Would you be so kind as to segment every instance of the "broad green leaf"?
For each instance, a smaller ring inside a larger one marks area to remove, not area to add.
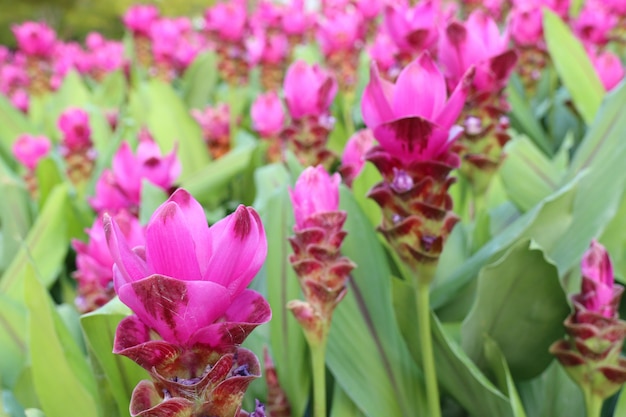
[[[122,417],[128,415],[128,408],[132,391],[138,382],[143,379],[149,379],[147,372],[129,359],[120,355],[116,355],[112,353],[115,334],[118,323],[131,312],[116,298],[103,307],[95,311],[82,316],[80,320],[90,352],[104,375],[103,383],[107,385],[117,406],[118,415]]]
[[[449,279],[436,283],[431,292],[431,304],[435,309],[439,308],[452,301],[454,297],[476,278],[481,268],[495,256],[508,248],[520,239],[528,238],[537,241],[543,249],[554,248],[555,243],[571,225],[574,200],[580,178],[576,178],[566,186],[560,189],[554,194],[545,199],[532,209],[516,219],[453,272]],[[462,320],[466,314],[461,314],[457,319]]]
[[[25,331],[26,325],[26,310],[24,306],[8,297],[4,294],[0,293],[0,348],[2,353],[0,356],[0,372],[2,387],[10,388],[14,386],[26,361],[26,356],[27,344]]]
[[[585,417],[585,407],[582,393],[579,387],[573,382],[559,363],[555,359],[546,371],[536,378],[529,381],[520,381],[517,386],[519,392],[528,416],[539,417]],[[613,416],[618,417],[625,415],[616,412]]]
[[[339,384],[335,384],[333,392],[331,412],[330,413],[330,417],[367,417],[352,400],[348,397]]]
[[[202,137],[199,125],[194,121],[185,104],[170,85],[158,80],[154,79],[141,84],[138,90],[131,94],[131,113],[138,123],[145,123],[163,152],[170,152],[175,146],[182,165],[181,182],[197,175],[199,170],[203,168],[209,161],[209,154]]]
[[[385,415],[404,416],[425,415],[426,406],[424,396],[424,390],[421,374],[414,362],[397,324],[393,303],[391,283],[392,277],[384,250],[372,228],[367,226],[369,222],[349,190],[342,186],[340,208],[348,213],[344,228],[348,234],[342,245],[342,253],[358,265],[350,276],[348,292],[335,311],[331,326],[327,352],[327,363],[336,380],[348,396],[369,417]]]
[[[536,376],[544,370],[553,358],[548,351],[549,346],[563,334],[563,322],[570,310],[566,297],[560,284],[556,267],[546,260],[541,250],[535,248],[526,240],[518,243],[499,259],[481,270],[478,279],[478,286],[474,305],[463,322],[462,331],[462,345],[467,354],[481,369],[488,369],[485,353],[485,344],[488,339],[493,340],[501,350],[515,379],[528,379]]]
[[[69,239],[66,231],[67,223],[66,217],[68,213],[67,188],[65,184],[56,187],[51,193],[24,242],[20,250],[0,279],[0,291],[7,294],[15,299],[23,299],[23,280],[29,265],[35,269],[37,277],[41,280],[42,284],[49,287],[53,283],[61,269],[69,246]]]
[[[139,217],[141,224],[146,225],[157,208],[168,199],[167,193],[147,180],[143,178],[141,186],[141,200]]]
[[[128,87],[125,76],[122,70],[118,70],[111,73],[107,74],[103,81],[97,84],[94,89],[93,98],[94,103],[106,110],[118,109],[124,101],[126,96]]]
[[[14,396],[12,392],[8,390],[0,390],[0,417],[24,417],[25,413],[24,409],[17,400]]]
[[[0,144],[9,155],[13,143],[18,136],[23,133],[37,133],[37,129],[33,126],[25,115],[15,108],[3,93],[0,97]]]
[[[544,198],[557,190],[565,173],[567,161],[563,157],[553,160],[547,158],[527,137],[519,135],[507,144],[506,151],[507,156],[499,172],[509,197],[521,210],[526,211],[532,208]]]
[[[27,234],[32,222],[31,215],[30,196],[25,188],[12,174],[0,172],[0,194],[2,197],[0,200],[0,214],[1,236],[0,271],[4,271],[9,264],[18,252],[24,239]]]
[[[366,163],[361,172],[354,180],[352,186],[354,198],[358,201],[362,209],[370,221],[372,226],[376,227],[381,223],[382,215],[382,211],[375,201],[367,197],[367,195],[374,185],[375,185],[382,180],[382,176],[373,164]]]
[[[552,155],[554,147],[540,123],[538,118],[532,111],[529,101],[525,96],[524,90],[518,77],[514,74],[506,90],[508,100],[511,106],[511,110],[510,114],[513,127],[528,135],[532,142],[536,144],[541,151],[546,155]]]
[[[255,281],[263,281],[267,291],[267,298],[272,308],[272,319],[270,323],[270,352],[274,359],[280,383],[287,395],[294,416],[302,416],[309,400],[310,376],[310,366],[307,346],[302,330],[290,311],[285,307],[288,301],[302,297],[297,277],[288,261],[291,248],[287,239],[292,233],[293,217],[286,184],[281,184],[277,191],[266,197],[267,205],[258,209],[263,222],[268,240],[268,254],[264,266]],[[258,282],[254,285],[264,285]]]
[[[46,416],[42,410],[31,408],[25,410],[25,417],[46,417]]]
[[[500,389],[510,398],[514,417],[526,417],[526,413],[518,393],[512,376],[505,358],[498,346],[496,342],[489,338],[487,338],[484,345],[486,358],[489,363],[491,371],[494,373]]]
[[[618,400],[615,406],[614,415],[616,417],[626,415],[626,389],[625,391],[623,387],[619,395]]]
[[[549,53],[556,68],[561,80],[570,93],[574,105],[586,123],[590,124],[595,118],[605,93],[603,86],[582,44],[573,34],[567,25],[562,21],[558,15],[544,7],[543,21],[544,33]]]
[[[209,163],[192,176],[182,181],[181,186],[189,191],[196,199],[209,208],[214,208],[229,196],[229,192],[233,184],[234,179],[241,174],[246,171],[250,163],[255,147],[248,145],[244,145],[233,149],[222,157]]]
[[[40,209],[44,206],[53,189],[64,181],[65,175],[60,171],[61,167],[55,160],[49,157],[46,157],[39,162],[36,169],[37,187],[37,191],[39,195],[38,201],[38,205]]]
[[[191,65],[185,72],[182,78],[182,90],[184,101],[189,109],[203,109],[207,104],[214,90],[218,80],[217,57],[213,51],[200,54],[197,56]]]
[[[29,267],[25,277],[25,299],[29,312],[28,328],[30,353],[34,386],[44,411],[48,417],[64,417],[70,414],[79,415],[85,417],[99,417],[96,394],[97,390],[94,376],[85,358],[58,316],[45,289],[35,277],[35,271]]]
[[[436,370],[439,383],[443,390],[473,416],[488,417],[514,417],[508,398],[497,389],[468,357],[458,344],[450,336],[446,334],[441,323],[433,313],[431,323]],[[413,287],[403,281],[395,279],[393,283],[394,299],[399,324],[412,356],[416,362],[421,360],[420,341],[415,326],[416,304]]]

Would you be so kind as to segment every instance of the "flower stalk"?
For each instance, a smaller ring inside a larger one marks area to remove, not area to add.
[[[441,417],[441,410],[440,406],[438,385],[433,350],[432,335],[430,323],[430,289],[429,280],[421,279],[417,278],[415,285],[416,290],[417,310],[418,330],[422,356],[422,366],[426,385],[426,389],[428,408],[430,417]]]

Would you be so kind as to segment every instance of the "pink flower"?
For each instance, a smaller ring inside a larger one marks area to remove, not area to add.
[[[384,2],[383,0],[356,0],[356,6],[364,18],[368,20],[375,19],[380,12],[383,6]]]
[[[337,12],[319,21],[318,20],[317,39],[321,47],[322,52],[327,56],[340,51],[347,51],[355,49],[358,45],[358,41],[360,41],[361,33],[362,18],[360,14],[354,10],[351,11]]]
[[[35,136],[27,134],[22,134],[14,143],[12,149],[14,155],[16,159],[30,170],[34,170],[41,159],[49,154],[51,147],[51,142],[46,136]]]
[[[384,16],[384,23],[389,35],[401,51],[408,54],[417,53],[433,48],[436,43],[438,35],[437,27],[439,19],[437,8],[432,0],[425,0],[410,8],[407,3],[394,5],[390,4],[386,5]]]
[[[590,49],[588,53],[592,63],[606,91],[610,91],[623,80],[626,73],[623,64],[618,56],[609,51],[605,51],[597,55]]]
[[[62,142],[64,147],[69,151],[73,151],[81,149],[92,147],[91,134],[91,129],[89,123],[89,116],[87,112],[79,108],[67,108],[61,115],[58,121],[58,126],[63,134]]]
[[[590,243],[590,247],[583,256],[581,263],[581,270],[583,278],[581,292],[576,300],[578,301],[589,310],[603,315],[608,318],[612,318],[616,313],[616,307],[612,302],[617,288],[614,284],[614,276],[611,261],[605,248],[595,240]]]
[[[78,282],[78,297],[76,302],[81,312],[90,311],[104,304],[114,296],[113,289],[113,274],[112,269],[114,262],[107,245],[102,219],[97,217],[91,228],[87,230],[88,236],[88,243],[77,240],[72,240],[72,246],[77,251],[76,262],[77,269],[74,276]],[[144,232],[137,218],[124,211],[114,216],[119,228],[131,248],[145,244]]]
[[[448,150],[460,132],[460,128],[452,128],[464,106],[469,81],[472,75],[471,69],[449,97],[447,97],[445,80],[428,53],[424,53],[401,71],[395,85],[381,78],[375,65],[372,65],[370,80],[364,91],[361,106],[364,122],[373,131],[374,136],[388,153],[405,163],[435,159]]]
[[[601,6],[600,2],[589,2],[580,14],[574,23],[574,27],[579,38],[587,44],[591,44],[599,46],[605,46],[610,40],[611,32],[618,22],[618,16],[610,12]]]
[[[233,42],[239,41],[243,39],[245,32],[247,20],[247,13],[245,1],[239,0],[230,1],[216,4],[205,12],[205,21],[206,29],[215,33],[222,40]]]
[[[133,5],[126,12],[122,19],[125,26],[135,35],[147,37],[149,36],[152,23],[158,20],[159,16],[159,10],[153,5]]]
[[[366,160],[365,157],[366,153],[375,145],[375,139],[371,130],[369,129],[361,129],[350,137],[344,149],[341,162],[341,174],[348,185],[352,184],[353,180],[357,177],[363,168]]]
[[[19,49],[27,55],[32,56],[36,56],[40,58],[48,58],[52,56],[54,52],[54,46],[56,42],[56,33],[46,24],[42,22],[26,22],[20,25],[13,25],[12,30],[16,38]]]
[[[476,71],[474,83],[479,91],[489,91],[498,90],[504,87],[516,61],[516,53],[508,49],[508,37],[506,33],[501,35],[495,21],[478,9],[470,15],[467,22],[463,24],[456,22],[449,24],[440,40],[438,57],[444,69],[444,73],[448,79],[450,86],[455,86],[465,73],[472,66],[476,66]]]
[[[326,71],[316,65],[311,66],[302,60],[298,60],[289,67],[286,74],[284,82],[284,91],[286,103],[291,116],[295,119],[299,119],[308,116],[320,116],[328,112],[330,106],[337,92],[337,84],[333,77]]]
[[[111,170],[104,170],[96,185],[96,194],[90,201],[91,206],[98,212],[108,211],[117,212],[123,209],[136,210],[141,200],[141,187],[143,178],[167,192],[181,171],[181,166],[174,149],[168,156],[162,156],[159,146],[152,139],[142,139],[139,143],[135,157],[128,143],[124,141],[113,158]]]
[[[256,29],[254,35],[246,39],[246,46],[249,57],[249,61],[253,66],[259,63],[268,64],[279,64],[287,59],[290,49],[289,43],[285,34],[280,32],[274,33],[268,33],[262,29]]]
[[[192,116],[201,127],[204,140],[208,142],[214,141],[218,141],[222,138],[230,138],[230,109],[228,104],[224,103],[220,103],[214,107],[208,106],[203,110],[193,109],[191,112]]]
[[[262,222],[254,209],[240,205],[234,213],[209,227],[202,207],[186,190],[179,189],[155,211],[146,228],[146,246],[132,249],[115,220],[107,216],[104,221],[107,240],[114,262],[114,287],[121,300],[133,310],[137,318],[166,342],[188,348],[197,344],[219,346],[232,330],[237,335],[242,331],[237,327],[266,322],[271,316],[267,303],[260,294],[246,288],[263,264],[268,249]],[[126,337],[118,333],[116,339]]]
[[[251,107],[251,116],[254,129],[264,137],[270,137],[278,134],[283,128],[285,120],[285,115],[282,103],[276,92],[271,91],[266,93],[259,95]]]
[[[395,44],[387,34],[383,31],[378,31],[373,41],[367,50],[372,60],[375,61],[379,69],[384,72],[388,71],[393,67],[396,62],[395,56],[396,56],[398,50]]]
[[[281,20],[283,31],[284,29],[285,34],[295,36],[301,36],[305,34],[307,30],[313,26],[314,18],[306,12],[304,2],[303,0],[292,0],[284,12]]]
[[[296,182],[295,188],[289,190],[290,195],[294,210],[295,222],[295,229],[298,230],[304,229],[310,226],[310,217],[316,214],[322,213],[335,212],[339,210],[339,185],[341,181],[341,177],[336,173],[331,176],[320,164],[314,167],[309,167],[304,170]]]

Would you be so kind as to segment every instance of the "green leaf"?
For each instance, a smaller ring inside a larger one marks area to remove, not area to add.
[[[39,161],[36,169],[37,189],[39,194],[38,205],[41,209],[44,206],[52,190],[64,181],[64,175],[61,173],[60,168],[56,161],[49,157],[47,157]]]
[[[185,104],[170,85],[158,80],[154,79],[141,84],[138,90],[131,93],[130,106],[131,114],[138,123],[145,123],[163,152],[170,152],[177,144],[178,153],[182,166],[180,181],[185,181],[197,175],[199,170],[203,168],[209,161],[209,154],[202,137],[200,128],[190,114]]]
[[[458,344],[451,337],[445,333],[441,324],[433,313],[431,320],[435,366],[439,383],[443,389],[473,416],[488,417],[514,417],[508,398],[497,389],[468,357]],[[416,303],[413,288],[406,282],[395,279],[393,283],[394,297],[398,320],[403,335],[415,361],[421,361],[420,341],[415,328]]]
[[[37,133],[37,129],[33,126],[25,115],[14,107],[5,95],[1,94],[0,97],[0,144],[4,147],[7,152],[10,152],[12,145],[19,135],[23,133]]]
[[[2,199],[0,199],[0,222],[2,234],[1,235],[0,271],[4,271],[8,265],[14,258],[18,252],[23,241],[27,234],[32,222],[31,216],[30,197],[24,187],[13,175],[0,173],[0,195],[2,195]]]
[[[339,384],[335,384],[333,392],[332,408],[331,409],[330,417],[364,417],[366,416],[352,400],[348,397]]]
[[[80,320],[86,339],[90,353],[98,364],[104,375],[103,383],[107,385],[115,401],[119,417],[128,415],[128,408],[132,391],[138,382],[143,379],[149,379],[147,372],[129,359],[112,353],[113,346],[116,329],[120,321],[130,313],[128,308],[115,298],[100,309],[82,316]]]
[[[94,89],[93,98],[94,103],[105,109],[116,110],[121,106],[125,99],[128,87],[125,75],[122,70],[118,70],[111,73],[107,74],[103,81],[97,84]]]
[[[570,93],[574,105],[586,123],[590,124],[595,118],[605,93],[603,86],[581,43],[573,34],[569,28],[558,15],[544,7],[543,23],[544,34],[550,56],[563,83]]]
[[[383,248],[372,227],[363,227],[369,222],[349,190],[342,186],[340,196],[340,208],[348,213],[344,228],[348,233],[342,247],[342,253],[358,265],[351,275],[347,295],[339,304],[333,316],[327,351],[327,363],[336,380],[349,397],[369,417],[385,415],[402,416],[424,415],[426,408],[423,383],[418,369],[401,334],[393,307],[391,281],[392,277]]]
[[[168,194],[161,188],[153,184],[144,178],[141,185],[141,200],[139,218],[142,225],[146,225],[157,208],[168,199]]]
[[[528,241],[521,241],[495,262],[482,269],[478,279],[478,286],[474,306],[463,322],[462,331],[462,345],[464,349],[477,365],[484,370],[488,369],[485,353],[485,344],[488,339],[494,340],[501,350],[515,379],[529,379],[543,372],[553,358],[548,351],[549,346],[563,334],[563,322],[569,313],[570,309],[560,284],[556,268],[546,260],[542,251],[534,248]]]
[[[538,377],[529,381],[520,381],[517,386],[528,416],[543,417],[585,417],[585,406],[582,393],[579,387],[573,382],[559,363],[555,359],[548,369]],[[614,416],[617,417],[624,415],[624,413],[618,413],[617,408]]]
[[[98,417],[98,408],[96,394],[96,382],[85,358],[58,316],[45,289],[35,277],[35,271],[29,267],[25,277],[25,299],[29,312],[28,328],[30,353],[34,386],[44,411],[48,417],[63,417],[72,414],[88,417]]]
[[[358,201],[362,209],[370,221],[372,226],[376,227],[381,223],[382,215],[382,211],[375,201],[367,197],[367,195],[374,185],[375,185],[382,180],[382,176],[373,164],[366,163],[361,172],[354,180],[352,186],[354,198]]]
[[[66,216],[68,215],[67,186],[63,184],[56,187],[51,193],[24,242],[20,250],[0,279],[0,292],[5,293],[15,299],[23,299],[23,281],[27,269],[30,265],[36,270],[37,276],[45,286],[51,286],[61,269],[69,246],[69,239],[66,231],[67,223]]]
[[[487,337],[485,341],[485,356],[490,366],[490,368],[495,375],[496,379],[501,390],[510,398],[514,417],[526,417],[526,413],[516,388],[514,381],[503,353],[501,351],[495,341]]]
[[[210,51],[198,55],[190,66],[185,72],[182,78],[182,86],[183,98],[186,104],[189,109],[203,109],[209,101],[211,94],[214,90],[218,79],[217,62],[217,58],[214,52]]]
[[[21,372],[26,361],[26,352],[27,346],[25,330],[26,326],[26,310],[24,306],[8,297],[4,294],[0,293],[0,344],[2,352],[0,356],[0,371],[2,386],[9,388],[14,386]]]
[[[302,330],[290,311],[285,307],[288,301],[302,297],[297,277],[288,261],[291,249],[287,239],[292,233],[293,218],[291,205],[285,184],[281,184],[280,191],[273,193],[266,198],[267,204],[258,209],[266,231],[268,246],[268,254],[264,266],[255,281],[263,281],[267,291],[267,298],[272,308],[272,319],[270,323],[270,331],[271,353],[275,361],[279,381],[286,393],[294,416],[303,416],[308,402],[311,377],[307,345]]]
[[[214,208],[228,197],[230,188],[234,179],[248,168],[256,146],[244,145],[233,149],[222,157],[209,163],[193,176],[181,182],[181,186],[189,191],[196,199],[209,208]]]

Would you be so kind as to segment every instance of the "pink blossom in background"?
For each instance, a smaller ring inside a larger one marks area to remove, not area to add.
[[[314,167],[307,167],[302,173],[297,180],[294,188],[289,190],[290,195],[294,211],[295,221],[294,229],[299,230],[305,229],[310,226],[309,220],[311,216],[321,213],[335,212],[339,210],[339,186],[341,182],[341,176],[336,173],[331,176],[321,164]]]
[[[509,14],[509,21],[508,25],[512,39],[521,46],[545,48],[543,37],[542,13],[540,4],[536,1],[521,4],[514,7]]]
[[[464,107],[471,72],[466,75],[448,98],[445,80],[428,53],[424,53],[401,71],[395,85],[381,78],[375,65],[372,65],[370,80],[364,91],[361,106],[364,122],[373,132],[380,144],[389,154],[406,163],[436,159],[440,155],[446,152],[461,132],[461,128],[452,128]]]
[[[77,269],[73,275],[78,282],[78,295],[76,303],[81,312],[91,311],[109,301],[114,296],[113,285],[113,273],[112,269],[114,262],[109,250],[106,239],[102,219],[97,217],[91,228],[86,230],[88,237],[87,243],[76,239],[72,240],[72,246],[77,251],[76,262]],[[126,211],[121,211],[114,216],[121,232],[131,248],[145,244],[144,231],[137,218]]]
[[[16,39],[19,50],[30,56],[35,56],[43,59],[49,58],[53,55],[56,42],[56,32],[45,23],[41,22],[25,22],[19,25],[13,25],[12,30]]]
[[[91,133],[91,129],[89,123],[89,115],[85,110],[78,108],[67,108],[60,116],[58,120],[58,126],[62,133],[62,143],[64,148],[68,151],[73,151],[88,148],[92,146]]]
[[[179,189],[157,209],[146,226],[146,246],[133,249],[114,218],[105,217],[104,225],[109,248],[114,261],[114,288],[120,299],[136,314],[126,320],[138,320],[159,335],[166,342],[186,348],[199,344],[220,348],[226,338],[232,346],[228,331],[232,327],[234,334],[241,334],[240,328],[250,328],[267,321],[271,316],[268,303],[260,294],[246,288],[264,263],[267,251],[265,232],[259,216],[254,209],[240,205],[235,212],[209,227],[202,206],[185,190]],[[126,337],[118,332],[116,339],[116,347],[123,343],[118,339]],[[144,335],[149,338],[147,330]]]
[[[220,39],[225,41],[234,42],[242,41],[246,32],[247,20],[247,10],[245,0],[233,0],[231,1],[217,3],[213,6],[207,9],[205,13],[205,29],[215,34]]]
[[[349,185],[351,185],[354,179],[359,175],[363,168],[366,161],[365,156],[368,151],[375,145],[376,141],[371,130],[372,129],[361,129],[354,133],[348,140],[344,149],[341,160],[341,166],[340,171],[345,182]]]
[[[384,10],[384,25],[389,35],[401,52],[408,54],[418,54],[425,50],[433,50],[436,45],[438,34],[438,27],[441,23],[442,18],[434,1],[430,0],[425,0],[412,7],[408,3],[392,4],[387,4]]]
[[[310,65],[301,60],[299,60],[291,64],[287,71],[284,82],[284,93],[287,107],[292,118],[299,119],[308,116],[319,116],[327,112],[337,92],[337,84],[332,75],[320,67],[316,64]]]
[[[363,35],[362,30],[363,21],[361,15],[354,9],[343,11],[338,11],[318,20],[318,24],[316,32],[318,42],[324,55],[328,56],[336,52],[353,50],[358,47]]]
[[[381,12],[384,5],[386,3],[385,0],[356,0],[356,6],[359,12],[360,12],[364,19],[369,20],[375,19],[379,14]]]
[[[304,4],[304,0],[292,0],[283,13],[282,22],[282,28],[284,33],[290,36],[303,36],[312,26],[313,28],[315,17],[307,12]]]
[[[217,139],[230,136],[230,109],[227,103],[218,103],[215,107],[207,106],[204,110],[194,109],[191,112],[192,116],[200,126],[202,130],[204,141],[218,140]]]
[[[152,5],[133,5],[127,10],[122,19],[125,26],[135,35],[147,37],[150,35],[150,30],[153,23],[159,19],[159,12],[156,6]]]
[[[290,47],[289,42],[285,34],[280,32],[275,32],[269,33],[264,29],[258,29],[253,32],[253,35],[246,39],[246,47],[248,54],[248,59],[251,65],[264,64],[279,64],[287,59],[290,51]]]
[[[626,72],[623,64],[618,56],[608,50],[597,54],[591,50],[588,50],[588,54],[591,60],[592,64],[602,83],[606,91],[610,91],[624,79]]]
[[[49,154],[52,145],[49,139],[44,136],[36,136],[28,134],[22,134],[17,138],[12,147],[13,154],[17,160],[31,171],[35,169],[40,160]]]
[[[10,100],[13,106],[24,113],[27,113],[29,108],[29,103],[30,97],[28,93],[25,89],[19,89],[15,91],[10,95]]]
[[[271,91],[261,94],[256,98],[251,107],[251,117],[254,129],[264,137],[271,137],[277,135],[283,128],[285,121],[285,114],[282,102],[275,91]]]
[[[603,2],[597,1],[588,1],[585,6],[577,18],[573,23],[573,27],[578,37],[586,44],[590,44],[598,46],[605,46],[610,40],[610,36],[611,32],[618,22],[618,16],[603,7]]]
[[[372,43],[368,46],[367,50],[370,57],[376,64],[381,72],[389,72],[396,63],[396,56],[398,52],[398,49],[390,37],[383,30],[378,30]]]
[[[123,142],[113,158],[111,169],[105,169],[96,183],[95,196],[89,201],[94,210],[100,213],[107,211],[111,213],[116,213],[124,209],[136,211],[141,200],[141,186],[144,179],[165,191],[170,189],[181,171],[181,165],[176,155],[176,148],[168,155],[163,156],[159,147],[152,139],[147,138],[140,141],[135,155],[127,142]]]

